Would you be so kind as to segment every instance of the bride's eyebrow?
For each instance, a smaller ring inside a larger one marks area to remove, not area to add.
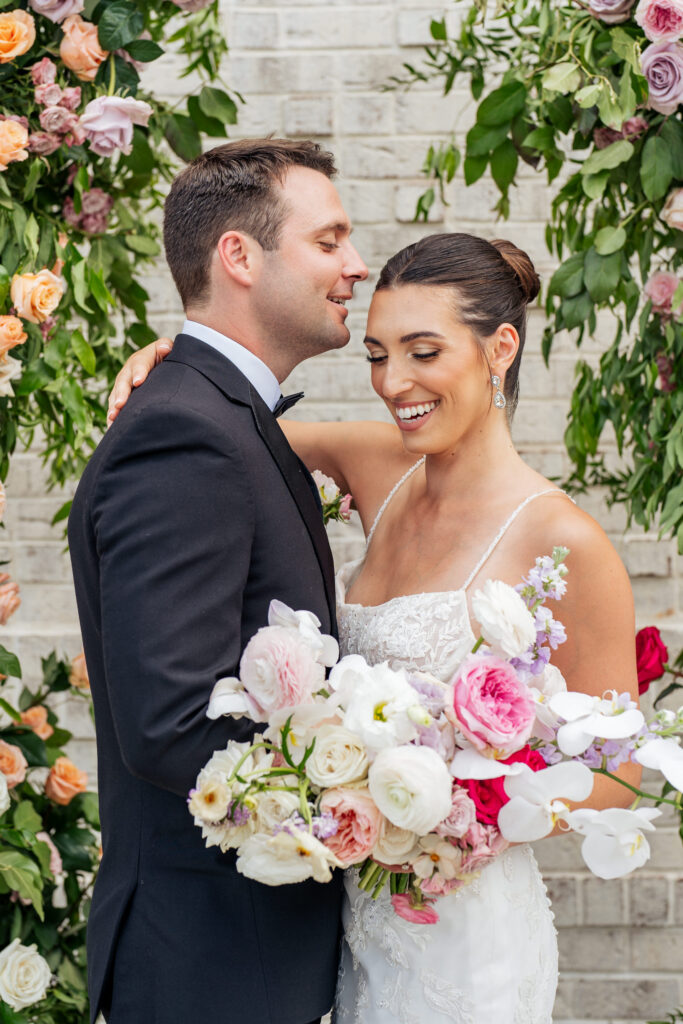
[[[429,338],[441,340],[445,340],[444,336],[436,332],[426,330],[409,333],[400,337],[399,342],[403,344],[424,338]],[[372,336],[366,335],[363,344],[383,345],[380,341]]]

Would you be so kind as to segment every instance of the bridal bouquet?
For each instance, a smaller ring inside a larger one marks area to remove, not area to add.
[[[627,694],[608,693],[601,698],[568,691],[560,672],[550,664],[550,653],[567,638],[545,601],[560,600],[566,588],[566,549],[556,548],[551,557],[541,557],[517,589],[490,579],[473,597],[473,612],[482,634],[451,680],[365,662],[358,654],[341,658],[335,638],[321,634],[316,616],[271,601],[268,626],[259,630],[242,653],[239,676],[218,680],[209,702],[208,717],[245,716],[267,727],[250,744],[231,741],[204,766],[189,797],[189,809],[208,846],[237,850],[237,870],[266,885],[331,879],[333,867],[359,867],[359,885],[377,897],[388,882],[395,911],[409,920],[430,924],[438,920],[433,900],[468,883],[512,842],[533,841],[551,833],[557,825],[584,834],[582,853],[587,866],[602,878],[619,877],[644,863],[650,855],[645,835],[660,810],[639,807],[640,791],[633,809],[571,809],[567,801],[584,802],[591,794],[595,772],[610,776],[628,758],[662,771],[672,788],[683,789],[683,751],[677,738],[683,726],[683,713],[660,712],[649,725]]]

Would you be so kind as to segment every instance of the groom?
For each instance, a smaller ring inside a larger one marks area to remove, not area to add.
[[[339,943],[341,881],[267,888],[236,873],[234,853],[206,847],[185,803],[201,766],[230,739],[250,740],[254,726],[245,720],[209,720],[205,713],[215,680],[237,673],[241,653],[251,636],[265,623],[272,598],[318,615],[324,632],[335,632],[333,568],[314,483],[289,446],[274,417],[282,407],[279,384],[301,360],[348,343],[345,302],[368,271],[350,242],[350,225],[333,184],[334,158],[313,143],[268,139],[228,143],[197,158],[175,179],[165,206],[164,233],[167,259],[188,317],[169,357],[129,402],[96,450],[77,489],[69,522],[69,538],[81,625],[95,708],[103,850],[87,931],[91,1021],[101,1008],[109,1024],[308,1024],[327,1012],[333,999]]]

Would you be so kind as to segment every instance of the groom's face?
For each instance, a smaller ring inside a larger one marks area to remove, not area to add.
[[[346,303],[351,299],[355,283],[367,278],[367,268],[350,240],[351,226],[334,185],[323,173],[297,166],[288,171],[281,188],[287,212],[281,230],[278,250],[264,252],[263,271],[253,294],[257,316],[271,337],[275,337],[300,359],[331,349],[342,347],[348,342],[350,335],[345,323],[347,315]]]

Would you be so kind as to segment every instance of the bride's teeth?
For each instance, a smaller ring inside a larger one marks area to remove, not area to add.
[[[437,401],[410,407],[401,407],[397,408],[396,413],[399,419],[404,420],[412,419],[426,414],[432,411],[438,405]]]

